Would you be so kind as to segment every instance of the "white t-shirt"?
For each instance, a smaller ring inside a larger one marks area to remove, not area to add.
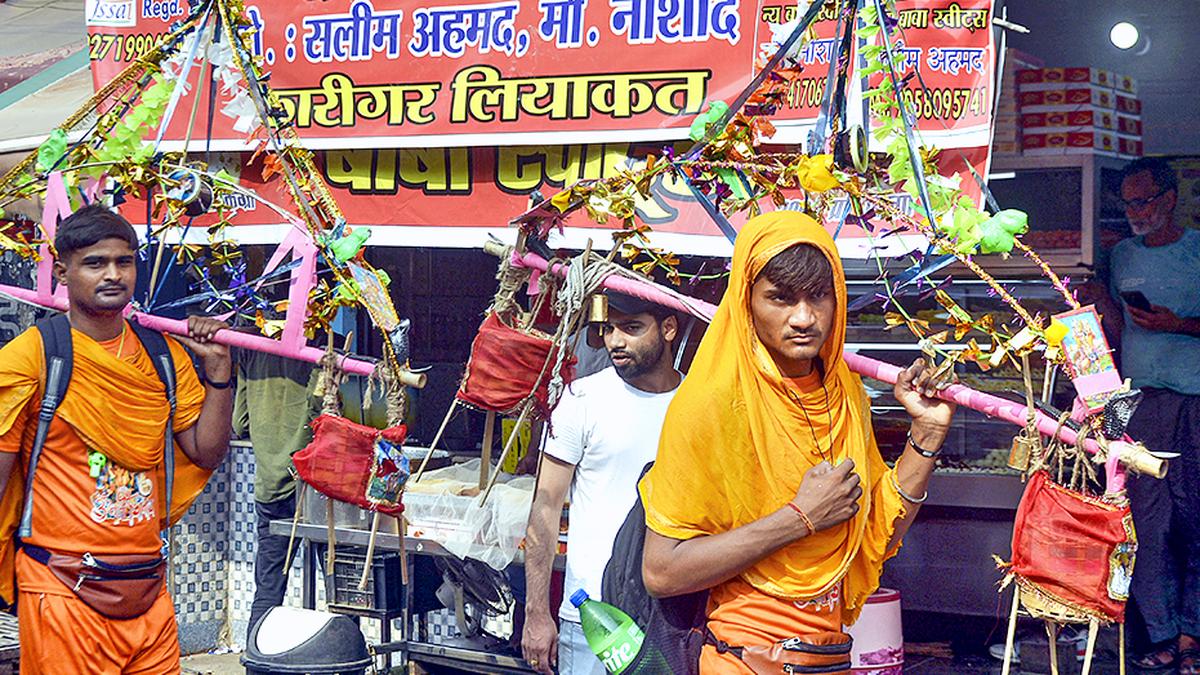
[[[636,500],[636,484],[644,466],[655,458],[668,405],[675,392],[655,393],[644,392],[624,382],[612,366],[572,383],[554,410],[551,421],[552,433],[546,443],[545,452],[553,458],[576,466],[570,490],[570,509],[564,596],[559,615],[564,620],[579,622],[578,610],[568,600],[581,587],[592,597],[600,600],[603,571],[610,557],[616,535]]]

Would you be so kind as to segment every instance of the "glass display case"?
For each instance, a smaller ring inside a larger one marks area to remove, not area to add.
[[[1029,215],[1029,231],[1021,239],[1039,253],[1059,274],[1094,270],[1103,261],[1103,253],[1129,234],[1119,199],[1120,172],[1127,160],[1098,155],[1061,155],[1063,156],[995,157],[990,171],[988,185],[1001,208],[1021,209]],[[1021,274],[1037,273],[1035,265],[1023,256],[1015,255],[1007,259],[996,256],[986,256],[979,259],[988,269],[1008,271]]]
[[[988,472],[1004,472],[1011,440],[1019,428],[1008,422],[987,417],[975,411],[960,409],[944,448],[941,470],[974,470]],[[881,308],[877,305],[850,315],[847,331],[847,347],[864,355],[898,365],[907,365],[920,355],[916,340],[903,325],[888,330]],[[876,437],[885,459],[894,460],[903,449],[909,418],[892,396],[892,386],[867,378],[864,382],[871,397]],[[975,364],[957,365],[959,380],[969,387],[1019,402],[1024,402],[1024,384],[1020,372],[1008,362],[985,373]],[[963,308],[977,317],[991,312],[999,324],[1012,318],[1014,314],[981,281],[956,280],[945,289]],[[1049,283],[1017,280],[1001,280],[1031,313],[1052,314],[1067,310],[1061,297]],[[907,311],[937,327],[945,325],[946,313],[931,296],[927,298],[908,297],[902,300]],[[1070,382],[1064,378],[1052,377],[1052,404],[1069,404],[1072,393]],[[1033,359],[1034,393],[1040,397],[1046,379],[1037,359]],[[981,347],[991,343],[985,335],[973,331],[962,343],[948,342],[946,347],[955,347],[974,337]],[[850,282],[851,296],[868,282]]]
[[[959,407],[929,488],[929,496],[896,558],[886,563],[882,585],[902,591],[904,609],[992,617],[1000,601],[995,587],[999,577],[992,556],[1008,557],[1015,511],[1024,487],[1020,474],[1006,466],[1009,450],[1019,426]],[[849,316],[846,347],[864,355],[898,365],[910,363],[921,354],[914,337],[903,325],[888,330],[882,308],[877,304]],[[892,386],[876,380],[863,379],[871,399],[875,435],[885,460],[894,461],[902,452],[911,419],[892,396]],[[1009,363],[982,373],[976,363],[957,366],[960,381],[969,387],[1023,403],[1024,385],[1020,372]],[[1013,313],[983,282],[954,275],[954,281],[944,288],[959,305],[977,317],[991,311],[998,324],[1012,319]],[[1047,315],[1066,310],[1063,299],[1048,282],[1000,276],[1000,280],[1031,313]],[[945,325],[945,312],[931,295],[924,299],[912,295],[901,299],[906,310],[936,327]],[[1068,406],[1074,392],[1068,378],[1058,377],[1051,382],[1052,402],[1056,407]],[[873,291],[872,281],[849,281],[850,297]],[[1040,397],[1045,374],[1032,358],[1034,393]],[[974,337],[981,346],[991,343],[983,334],[973,333],[963,339]]]

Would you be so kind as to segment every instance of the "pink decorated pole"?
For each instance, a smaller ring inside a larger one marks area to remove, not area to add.
[[[42,218],[42,228],[46,241],[39,245],[39,260],[36,272],[37,292],[36,303],[45,306],[49,303],[56,300],[66,301],[66,290],[61,286],[52,292],[53,267],[54,259],[49,245],[54,239],[60,218],[65,218],[71,214],[70,202],[62,172],[54,171],[47,176],[46,192],[43,199],[44,203]]]
[[[1023,426],[1026,422],[1028,413],[1027,406],[954,383],[943,390],[938,397],[967,408]],[[896,383],[901,367],[847,351],[842,355],[850,369],[858,374],[892,384]],[[1064,425],[1060,431],[1057,420],[1035,410],[1037,428],[1043,434],[1050,437],[1057,435],[1064,443],[1075,444],[1077,433]],[[1098,452],[1098,444],[1091,438],[1085,440],[1085,449],[1092,453]]]
[[[265,273],[269,273],[278,267],[289,253],[301,263],[290,272],[288,308],[285,314],[285,320],[280,342],[285,348],[296,350],[306,348],[304,329],[309,294],[316,285],[317,246],[308,233],[297,224],[293,224],[287,235],[279,246],[266,266]]]
[[[669,307],[709,322],[718,308],[710,303],[682,296],[651,282],[614,275],[602,281],[605,288]],[[1028,411],[1027,406],[956,384],[943,390],[938,397],[967,408],[1023,426],[1027,419]],[[845,350],[843,355],[850,371],[894,385],[900,372],[900,367]],[[1115,453],[1125,464],[1142,472],[1155,475],[1165,474],[1165,463],[1129,444],[1121,444],[1121,452]],[[1037,429],[1044,435],[1058,438],[1065,443],[1075,444],[1077,433],[1066,426],[1060,428],[1057,420],[1035,410]],[[564,276],[567,268],[564,264],[557,263],[551,266],[541,257],[531,253],[519,254],[514,253],[512,259],[514,265]],[[1097,441],[1085,438],[1084,448],[1093,454],[1099,451]],[[495,247],[485,246],[485,250],[497,252]]]
[[[716,311],[716,305],[699,300],[687,298],[681,294],[674,293],[653,283],[620,276],[608,276],[603,283],[604,287],[614,291],[672,308],[708,322],[710,322]],[[537,272],[550,272],[559,276],[565,276],[567,268],[566,264],[556,263],[551,267],[546,260],[532,253],[521,255],[514,253],[512,259],[514,265],[531,269]],[[494,249],[489,245],[485,245],[485,250],[498,254],[500,249]]]
[[[287,345],[279,341],[259,335],[230,330],[221,330],[213,337],[216,342],[232,347],[261,352],[318,364],[325,355],[323,350],[308,346]],[[153,330],[184,336],[188,335],[187,321],[131,311],[127,315],[139,324]],[[66,298],[52,297],[49,302],[44,302],[37,291],[0,284],[0,294],[7,295],[22,301],[60,311],[66,311],[68,306]],[[344,371],[352,374],[368,376],[374,371],[375,363],[343,356],[339,365]],[[424,374],[407,374],[420,381],[410,383],[419,387],[424,385]]]

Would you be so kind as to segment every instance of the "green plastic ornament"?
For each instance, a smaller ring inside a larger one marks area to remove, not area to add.
[[[709,126],[719,123],[729,109],[728,105],[723,101],[718,100],[709,103],[707,109],[702,113],[698,115],[691,125],[689,132],[689,138],[694,141],[699,141],[704,138]]]
[[[371,229],[364,227],[358,227],[349,234],[332,242],[329,247],[335,258],[341,263],[345,263],[354,258],[363,247],[371,235]]]
[[[1015,237],[1026,232],[1028,228],[1028,217],[1025,212],[1014,209],[1007,209],[999,212],[979,225],[980,239],[980,249],[982,253],[988,254],[1012,252],[1015,242]]]
[[[60,129],[55,129],[38,149],[37,160],[37,168],[44,173],[50,171],[66,153],[68,144],[67,135]]]

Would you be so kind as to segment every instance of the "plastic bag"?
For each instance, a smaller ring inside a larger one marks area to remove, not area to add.
[[[504,570],[514,559],[524,538],[535,487],[535,477],[527,476],[505,479],[508,474],[501,474],[486,503],[481,506],[478,491],[480,459],[426,473],[420,481],[409,484],[405,497],[406,516],[411,536],[430,539],[439,543],[457,557],[480,560],[496,570]]]

